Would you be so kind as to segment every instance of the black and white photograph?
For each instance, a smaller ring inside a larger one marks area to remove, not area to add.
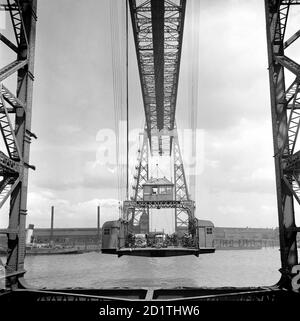
[[[23,318],[79,320],[201,320],[206,312],[212,317],[222,311],[243,320],[247,315],[259,319],[259,310],[267,306],[269,316],[283,310],[283,303],[291,312],[300,301],[300,265],[298,257],[300,242],[300,146],[298,139],[300,118],[300,0],[0,0],[0,311]],[[244,308],[244,313],[237,315],[237,308]]]

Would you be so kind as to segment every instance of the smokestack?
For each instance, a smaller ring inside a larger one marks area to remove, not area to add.
[[[54,206],[51,206],[51,223],[50,238],[50,242],[54,241],[53,240],[53,235],[54,219]]]
[[[97,211],[97,232],[98,240],[100,240],[100,207],[98,204]]]
[[[32,244],[32,240],[33,236],[34,225],[33,224],[29,224],[29,225],[26,231],[26,245]]]

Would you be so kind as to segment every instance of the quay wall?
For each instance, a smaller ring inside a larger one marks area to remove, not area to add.
[[[224,227],[214,227],[214,246],[217,247],[246,246],[279,246],[279,235],[278,228],[272,229],[272,228]],[[69,245],[74,245],[82,247],[94,247],[91,245],[101,245],[101,229],[93,228],[53,228],[53,237],[52,239],[55,243]],[[39,243],[45,243],[50,242],[51,228],[35,228],[33,234],[35,241]],[[5,234],[0,234],[0,246],[5,248],[7,240]]]

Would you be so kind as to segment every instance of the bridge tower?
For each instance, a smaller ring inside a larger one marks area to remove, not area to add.
[[[185,175],[183,160],[181,155],[177,131],[175,127],[172,136],[172,145],[173,161],[174,183],[174,201],[191,201],[188,192],[188,188]],[[138,163],[135,168],[136,172],[134,176],[133,192],[133,196],[131,197],[131,201],[143,201],[143,186],[149,179],[149,152],[147,131],[145,128],[143,135],[142,147],[138,151]],[[129,229],[133,232],[140,233],[149,233],[149,206],[142,208],[137,207],[133,209],[129,219],[130,219],[132,227]],[[189,223],[189,214],[184,208],[175,208],[174,212],[175,216],[175,231],[179,231],[180,229],[187,230]],[[147,228],[141,229],[140,221],[143,214],[148,220]],[[125,216],[128,220],[128,215]]]
[[[297,143],[300,121],[300,64],[291,59],[292,49],[299,41],[300,31],[289,31],[289,24],[293,19],[293,12],[300,3],[300,1],[292,0],[265,0],[266,26],[267,35],[270,91],[274,154],[277,196],[281,257],[282,266],[280,270],[282,275],[279,285],[288,288],[291,286],[292,271],[293,266],[298,264],[297,249],[297,234],[300,230],[300,227],[296,226],[295,213],[295,205],[300,203],[300,150],[297,151]],[[296,15],[296,23],[299,26]]]
[[[174,209],[175,221],[175,232],[182,235],[191,231],[190,227],[195,224],[194,209],[194,203],[189,196],[182,158],[180,150],[175,118],[178,85],[185,14],[186,0],[128,0],[133,30],[134,39],[146,122],[142,146],[139,151],[139,157],[136,171],[133,196],[123,204],[124,220],[129,222],[128,232],[149,232],[149,209],[155,209],[170,208]],[[149,168],[149,155],[154,156],[167,156],[173,158],[174,192],[170,198],[166,197],[167,185],[172,182],[165,180],[166,186],[153,187],[153,190],[163,191],[159,198],[157,194],[146,201],[143,194],[143,186],[147,181],[150,177]],[[141,217],[147,217],[148,223],[142,230],[140,225]],[[195,228],[192,234],[193,239],[196,243]]]
[[[173,149],[174,173],[175,195],[175,200],[182,201],[191,201],[189,196],[187,183],[185,174],[183,160],[181,154],[178,137],[177,131],[176,130],[173,139]],[[177,232],[180,228],[187,229],[189,225],[189,217],[188,213],[185,209],[179,208],[175,208],[175,229]]]
[[[0,209],[10,197],[9,210],[9,223],[6,231],[8,242],[8,253],[6,265],[7,281],[7,286],[12,287],[16,285],[17,279],[25,273],[24,266],[25,244],[25,233],[27,209],[28,168],[35,168],[29,164],[30,144],[32,137],[37,138],[31,131],[32,95],[34,76],[35,29],[37,19],[36,12],[36,0],[7,0],[6,4],[0,4],[0,10],[5,12],[6,22],[5,29],[0,34],[0,38],[3,51],[10,50],[15,56],[15,60],[0,68],[0,127],[2,138],[6,151],[0,151],[0,174],[2,179],[0,183]],[[12,78],[16,76],[15,88],[8,88],[6,82],[8,78]]]
[[[143,185],[148,181],[149,177],[149,152],[147,134],[147,130],[144,128],[142,144],[138,151],[138,163],[135,167],[136,173],[134,176],[134,183],[132,187],[133,189],[133,195],[131,198],[132,201],[143,201]],[[130,218],[131,222],[130,231],[138,233],[149,233],[149,207],[144,208],[134,208],[132,211],[132,215]],[[140,220],[143,215],[146,215],[147,225],[146,229],[141,229]]]

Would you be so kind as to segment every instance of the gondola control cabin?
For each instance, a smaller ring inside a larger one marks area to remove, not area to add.
[[[174,199],[174,184],[166,178],[164,177],[162,178],[152,178],[146,182],[143,186],[143,200],[146,201],[173,201]]]

